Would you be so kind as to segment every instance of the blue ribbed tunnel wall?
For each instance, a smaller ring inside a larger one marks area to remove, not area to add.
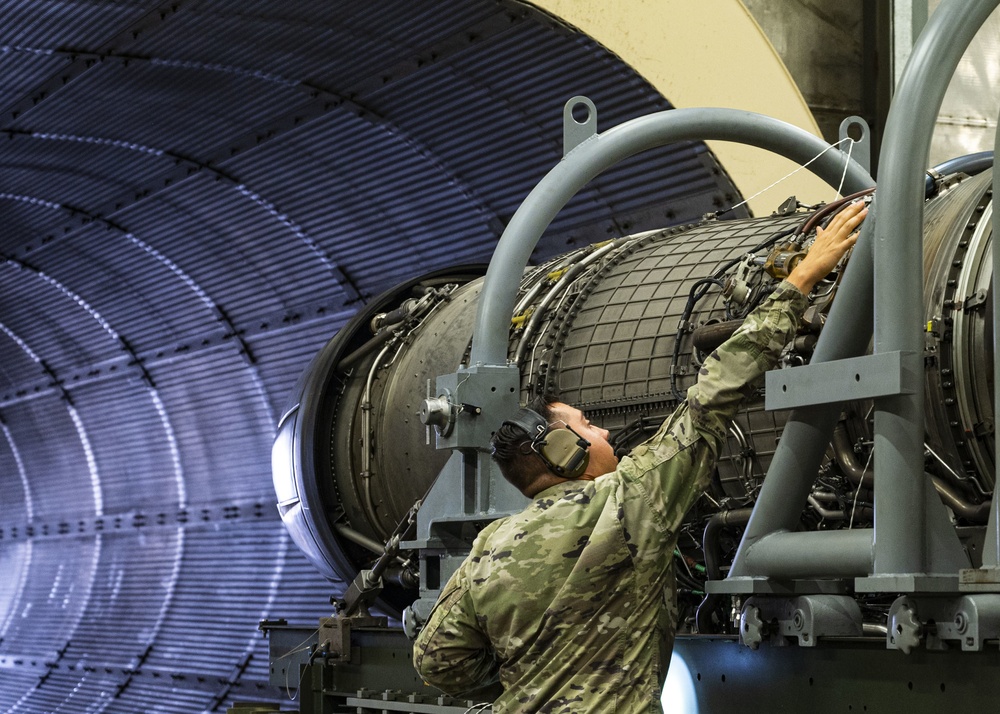
[[[234,699],[280,700],[284,694],[267,686],[266,643],[255,629],[259,619],[278,616],[303,625],[328,612],[330,595],[344,586],[322,581],[290,542],[276,514],[270,475],[270,445],[278,412],[307,361],[364,301],[394,283],[442,265],[485,261],[516,206],[561,154],[561,106],[572,95],[587,94],[599,107],[601,129],[670,104],[594,42],[524,7],[489,0],[267,1],[29,1],[0,3],[0,630],[0,712],[185,712],[222,710]],[[561,215],[538,248],[541,255],[632,230],[691,220],[739,199],[703,144],[684,144],[639,157],[590,186]]]

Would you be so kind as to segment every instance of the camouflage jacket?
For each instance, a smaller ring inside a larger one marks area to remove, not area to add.
[[[743,326],[707,359],[685,400],[652,437],[623,458],[615,471],[592,481],[566,481],[542,491],[522,513],[493,522],[479,534],[467,559],[448,581],[414,646],[414,664],[426,681],[449,693],[463,693],[499,676],[505,692],[494,704],[494,712],[657,712],[673,642],[677,614],[672,555],[685,514],[707,486],[729,423],[745,394],[757,386],[794,334],[807,300],[786,281],[747,318]]]

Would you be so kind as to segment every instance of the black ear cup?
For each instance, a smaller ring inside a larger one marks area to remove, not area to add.
[[[514,418],[503,423],[516,426],[525,431],[531,438],[530,448],[539,456],[551,471],[562,478],[577,479],[583,474],[589,462],[588,450],[590,443],[567,426],[554,428],[550,428],[545,419],[535,411],[522,408]]]
[[[544,436],[544,440],[539,443],[536,450],[552,471],[562,478],[577,479],[583,474],[589,462],[588,442],[577,434],[569,427],[552,429]]]

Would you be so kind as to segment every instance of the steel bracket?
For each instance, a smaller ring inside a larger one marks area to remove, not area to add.
[[[351,632],[353,627],[383,628],[387,627],[387,617],[358,615],[346,617],[330,617],[320,618],[318,641],[320,651],[324,653],[334,662],[347,663],[351,661]]]
[[[887,648],[901,650],[907,654],[923,640],[928,649],[947,649],[949,644],[959,643],[963,651],[982,651],[985,640],[995,640],[1000,638],[1000,594],[972,594],[959,597],[917,597],[903,596],[893,602],[889,612],[887,640]]]
[[[597,111],[594,102],[585,96],[574,96],[565,103],[563,110],[563,151],[564,155],[568,154],[580,144],[597,135]]]
[[[454,411],[453,425],[446,435],[437,429],[437,449],[479,448],[483,450],[487,449],[493,432],[503,419],[513,416],[518,408],[518,391],[520,383],[520,373],[517,367],[512,365],[477,365],[460,369],[455,373],[438,376],[436,386],[438,394],[445,395]]]
[[[852,597],[844,595],[805,595],[794,598],[751,597],[745,602],[741,619],[740,634],[741,642],[755,650],[766,635],[775,638],[796,638],[801,647],[815,647],[820,637],[860,637],[863,633],[862,615],[859,606]]]
[[[865,170],[870,172],[871,158],[871,131],[869,125],[862,117],[854,115],[844,118],[839,127],[839,137],[841,141],[852,139],[849,148],[845,149],[842,143],[840,147],[842,152],[862,166]],[[861,135],[856,139],[850,136],[852,127]]]

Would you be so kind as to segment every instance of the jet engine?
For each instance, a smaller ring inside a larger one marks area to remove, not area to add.
[[[816,233],[849,200],[866,200],[860,194],[827,204],[803,205],[793,197],[767,218],[731,220],[711,215],[699,223],[621,237],[567,253],[524,271],[510,325],[508,360],[519,368],[521,403],[538,394],[553,394],[582,409],[590,420],[612,430],[615,447],[624,452],[638,444],[679,404],[703,360],[792,269]],[[456,409],[476,410],[463,401],[461,382],[446,396],[435,391],[435,377],[467,364],[484,266],[463,266],[417,278],[376,298],[326,345],[303,376],[281,420],[274,450],[274,479],[282,518],[297,544],[328,579],[345,585],[377,561],[385,583],[379,605],[393,616],[418,595],[418,554],[399,546],[414,511],[447,461],[449,453],[435,449],[434,439],[450,429],[446,406],[435,414],[435,400],[444,396]],[[980,155],[929,174],[924,236],[926,316],[925,387],[928,400],[925,447],[926,469],[967,543],[986,523],[994,484],[991,257],[991,174]],[[693,618],[707,579],[725,574],[787,418],[786,412],[765,410],[762,388],[749,396],[733,424],[712,485],[689,515],[676,557],[680,599],[690,628],[719,628],[719,618]],[[838,530],[872,525],[872,403],[848,402],[801,516],[803,530]],[[782,357],[783,369],[808,363],[842,278],[841,268],[816,287],[798,336]],[[456,532],[457,541],[475,535]]]

